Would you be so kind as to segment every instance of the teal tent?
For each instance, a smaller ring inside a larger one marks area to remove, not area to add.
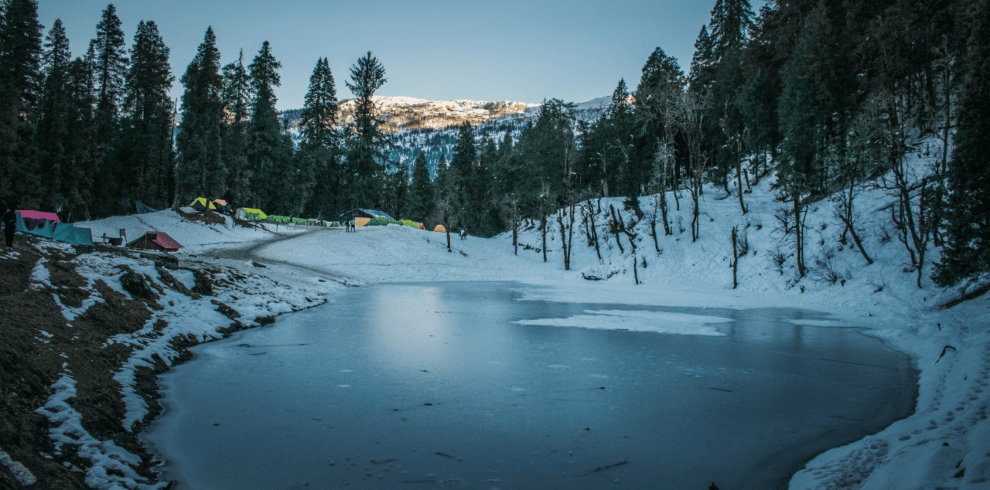
[[[29,224],[22,217],[20,212],[16,212],[16,230],[23,233],[28,233],[72,244],[94,246],[90,229],[86,228],[77,227],[73,225],[64,223],[58,223],[51,220],[32,220]]]

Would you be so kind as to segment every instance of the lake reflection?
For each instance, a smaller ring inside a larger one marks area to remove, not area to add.
[[[777,488],[812,455],[875,432],[911,412],[917,378],[908,358],[851,329],[802,326],[823,319],[812,312],[780,309],[733,310],[518,301],[523,286],[509,283],[389,284],[348,290],[332,304],[282,317],[271,327],[241,332],[227,340],[194,348],[197,357],[162,377],[167,410],[145,436],[169,463],[164,476],[181,481],[180,488],[474,488],[598,488],[619,483],[631,488],[705,489],[713,481],[725,490]],[[680,334],[598,329],[615,323],[621,318],[640,329],[654,325]],[[685,335],[694,329],[707,335]]]

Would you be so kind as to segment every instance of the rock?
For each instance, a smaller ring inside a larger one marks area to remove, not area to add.
[[[254,267],[259,268],[268,268],[265,265],[255,261],[251,261],[251,263]]]
[[[194,292],[207,296],[213,296],[214,294],[212,277],[205,272],[198,270],[193,270],[196,284],[192,290]]]
[[[156,265],[156,269],[159,274],[162,283],[170,288],[187,296],[192,296],[193,293],[180,281],[176,279],[166,270],[160,266]]]
[[[151,299],[157,299],[157,295],[152,289],[143,275],[137,273],[131,268],[126,266],[122,266],[124,273],[120,279],[123,289],[135,297]]]
[[[217,300],[213,299],[211,303],[218,306],[218,311],[225,316],[232,320],[240,318],[242,316],[237,311],[228,305]]]
[[[256,317],[255,322],[262,326],[270,324],[275,322],[275,317],[271,315],[267,316],[262,316]]]

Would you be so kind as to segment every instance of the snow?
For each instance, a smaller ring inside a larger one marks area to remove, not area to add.
[[[117,446],[112,440],[100,441],[91,436],[82,426],[82,415],[67,403],[76,395],[75,382],[68,374],[64,374],[51,387],[54,392],[43,407],[35,411],[41,415],[45,416],[53,426],[50,430],[50,436],[55,442],[56,454],[62,452],[66,446],[74,446],[80,458],[87,459],[94,465],[86,470],[85,482],[90,488],[113,489],[136,488],[142,490],[161,489],[167,487],[166,483],[146,484],[147,480],[136,473],[134,467],[140,465],[140,458]]]
[[[790,489],[888,489],[933,488],[986,489],[990,476],[990,301],[984,296],[947,309],[937,306],[959,297],[960,290],[937,288],[927,277],[939,250],[929,250],[920,289],[903,244],[881,232],[890,218],[885,208],[894,198],[881,189],[863,189],[857,201],[857,228],[874,263],[868,266],[859,251],[838,241],[842,228],[829,201],[814,203],[807,216],[806,257],[811,274],[799,280],[794,268],[793,237],[783,235],[775,215],[783,205],[773,200],[769,175],[743,197],[750,212],[742,214],[734,184],[732,195],[706,185],[701,204],[700,239],[692,243],[689,228],[691,203],[687,193],[680,195],[680,211],[669,192],[671,236],[658,224],[658,253],[644,219],[634,225],[636,252],[622,233],[622,251],[605,228],[610,205],[630,224],[634,212],[623,210],[621,197],[593,202],[603,259],[587,243],[577,214],[571,270],[564,270],[558,224],[551,220],[546,264],[542,260],[540,231],[532,226],[520,232],[519,256],[514,255],[509,233],[491,239],[451,237],[452,252],[447,252],[446,235],[399,226],[357,228],[356,234],[325,228],[291,227],[252,229],[188,221],[169,211],[82,223],[97,236],[124,228],[130,238],[151,230],[166,232],[186,247],[176,254],[184,267],[227,267],[245,277],[242,287],[217,287],[217,299],[242,314],[241,322],[251,324],[256,317],[292,311],[328,301],[343,287],[386,282],[509,281],[527,284],[523,298],[573,302],[745,309],[785,306],[818,312],[795,322],[803,325],[858,328],[912,357],[920,375],[916,413],[867,438],[820,454],[791,478]],[[136,347],[117,376],[128,410],[123,426],[130,430],[148,414],[145,402],[133,389],[135,371],[160,359],[170,365],[176,357],[168,339],[189,335],[206,340],[222,336],[216,330],[232,323],[206,298],[196,299],[164,287],[159,310],[141,331],[107,340]],[[559,318],[532,320],[525,323],[560,327],[617,328],[670,334],[717,335],[725,318],[609,310]],[[78,426],[78,415],[67,403],[75,389],[68,374],[52,387],[56,392],[41,411],[57,425],[52,437],[60,444],[84,448],[100,474],[129,459],[109,443],[93,440]],[[79,269],[91,285],[99,279],[121,292],[118,264],[122,263],[158,282],[160,278],[153,264],[145,259],[123,259],[96,252],[79,256]],[[750,248],[738,261],[738,289],[732,289],[730,229],[736,225]],[[268,242],[253,251],[263,270],[235,251],[271,238],[292,238]],[[196,285],[192,273],[175,271],[173,275],[188,288]],[[822,272],[830,266],[841,279],[833,283],[823,279]],[[36,266],[32,281],[43,286],[48,282],[43,271]],[[62,309],[69,321],[89,306]],[[640,198],[643,212],[651,213],[652,197]],[[155,333],[154,323],[160,319],[169,323],[163,332]],[[112,488],[116,481],[107,478],[95,488]],[[773,258],[779,253],[787,259],[779,269]],[[585,282],[582,275],[609,279]]]

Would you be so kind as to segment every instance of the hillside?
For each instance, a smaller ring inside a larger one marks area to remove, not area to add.
[[[981,289],[977,281],[958,290],[937,288],[924,275],[919,289],[903,245],[886,223],[886,208],[894,198],[879,188],[865,189],[859,198],[860,219],[857,228],[874,263],[869,266],[850,242],[841,243],[842,229],[833,213],[835,204],[824,198],[810,208],[806,224],[809,276],[798,278],[793,265],[793,237],[784,232],[770,185],[774,176],[765,175],[743,196],[749,212],[742,214],[736,196],[706,185],[701,201],[700,238],[693,243],[687,231],[691,205],[687,196],[668,193],[670,236],[658,222],[655,246],[648,220],[660,195],[639,198],[642,218],[616,198],[582,202],[576,208],[570,271],[563,267],[561,224],[553,215],[545,245],[535,223],[524,223],[517,256],[509,237],[454,239],[449,253],[445,235],[398,226],[361,228],[355,233],[298,227],[244,227],[231,220],[168,211],[82,223],[97,236],[124,228],[132,237],[146,230],[165,231],[187,247],[169,257],[98,245],[95,251],[19,236],[14,253],[1,256],[0,290],[7,314],[0,321],[5,338],[3,391],[0,395],[0,465],[0,487],[38,479],[34,488],[114,488],[163,488],[154,475],[155,462],[134,436],[159,412],[154,376],[187,357],[186,346],[273,321],[275,315],[329,302],[341,288],[381,282],[481,280],[516,281],[535,285],[526,298],[593,303],[741,308],[792,307],[826,312],[832,318],[813,325],[834,328],[859,328],[912,357],[920,375],[915,414],[874,435],[816,457],[790,481],[791,489],[926,488],[983,489],[990,476],[990,301],[985,295],[956,304],[963,294]],[[738,287],[733,289],[731,228],[738,229]],[[926,271],[939,256],[934,248],[925,264]]]

